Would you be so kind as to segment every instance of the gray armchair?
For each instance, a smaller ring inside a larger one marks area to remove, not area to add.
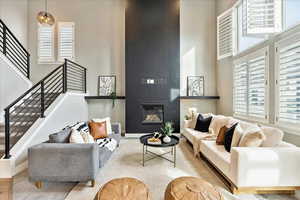
[[[29,180],[35,183],[38,188],[42,188],[42,182],[50,181],[57,182],[84,182],[91,181],[93,187],[95,184],[95,179],[99,170],[109,159],[113,152],[112,152],[106,148],[102,148],[95,144],[81,144],[59,143],[47,143],[38,144],[28,149],[28,162]],[[121,137],[121,127],[119,123],[112,124],[113,135],[108,136],[115,139],[119,145]]]

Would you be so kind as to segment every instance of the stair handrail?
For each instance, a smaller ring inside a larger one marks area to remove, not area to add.
[[[87,69],[84,67],[70,60],[66,59],[64,63],[56,68],[47,75],[19,97],[4,109],[5,125],[5,159],[10,159],[10,150],[11,146],[10,137],[10,130],[11,126],[10,115],[16,111],[15,107],[24,104],[24,98],[32,97],[34,99],[31,101],[35,101],[34,98],[39,97],[38,101],[40,104],[40,117],[43,118],[45,117],[44,113],[47,108],[45,104],[45,95],[49,95],[55,97],[50,104],[54,101],[57,96],[70,90],[75,90],[80,91],[86,93],[86,75]],[[70,82],[76,80],[75,78],[80,81],[74,85],[74,82]],[[23,110],[27,110],[24,107]],[[49,93],[46,92],[47,89]],[[54,95],[50,93],[54,93]]]
[[[2,20],[0,18],[0,32],[2,35],[2,37],[0,37],[0,43],[2,47],[2,51],[0,47],[0,51],[16,66],[16,67],[21,73],[29,79],[30,77],[30,54],[17,38]]]

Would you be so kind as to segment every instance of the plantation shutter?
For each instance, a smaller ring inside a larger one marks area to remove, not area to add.
[[[38,32],[38,62],[41,63],[51,63],[55,61],[54,54],[54,28],[52,27],[39,25]]]
[[[237,115],[247,115],[247,98],[248,100],[247,93],[247,87],[248,83],[247,72],[247,62],[243,62],[234,66],[234,106],[233,104],[234,110],[234,114]]]
[[[265,100],[267,95],[266,96],[267,89],[266,85],[269,83],[267,83],[266,70],[266,58],[267,54],[263,55],[255,58],[248,61],[248,80],[249,84],[248,91],[248,102],[249,106],[248,110],[248,114],[250,117],[261,118],[267,119],[267,115],[265,106],[266,104]]]
[[[282,0],[243,0],[243,18],[244,24],[243,22],[244,28],[243,26],[244,33],[245,35],[254,34],[268,34],[280,32],[282,31],[282,16],[283,12],[282,5]]]
[[[217,20],[217,33],[218,53],[218,59],[220,59],[234,55],[233,54],[233,29],[234,31],[233,24],[233,10],[231,9],[227,11],[219,16]]]
[[[277,71],[277,77],[278,103],[278,108],[276,120],[280,123],[290,123],[299,126],[300,120],[300,41],[292,41],[287,45],[277,48],[277,64],[278,62]]]
[[[64,61],[65,58],[74,61],[75,57],[75,47],[74,40],[75,42],[74,31],[74,23],[70,22],[60,22],[58,25],[58,57],[59,61]]]

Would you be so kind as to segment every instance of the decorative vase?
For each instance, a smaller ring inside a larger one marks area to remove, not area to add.
[[[166,143],[167,143],[171,142],[171,138],[167,135],[163,138],[163,142]]]

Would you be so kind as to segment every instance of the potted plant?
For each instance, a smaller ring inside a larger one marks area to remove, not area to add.
[[[110,95],[110,96],[112,99],[112,108],[116,107],[115,106],[115,101],[117,98],[116,92],[112,92]]]
[[[173,123],[171,122],[166,122],[161,129],[162,134],[163,138],[163,142],[167,143],[171,142],[171,140],[170,135],[171,137],[173,130],[174,132]]]

